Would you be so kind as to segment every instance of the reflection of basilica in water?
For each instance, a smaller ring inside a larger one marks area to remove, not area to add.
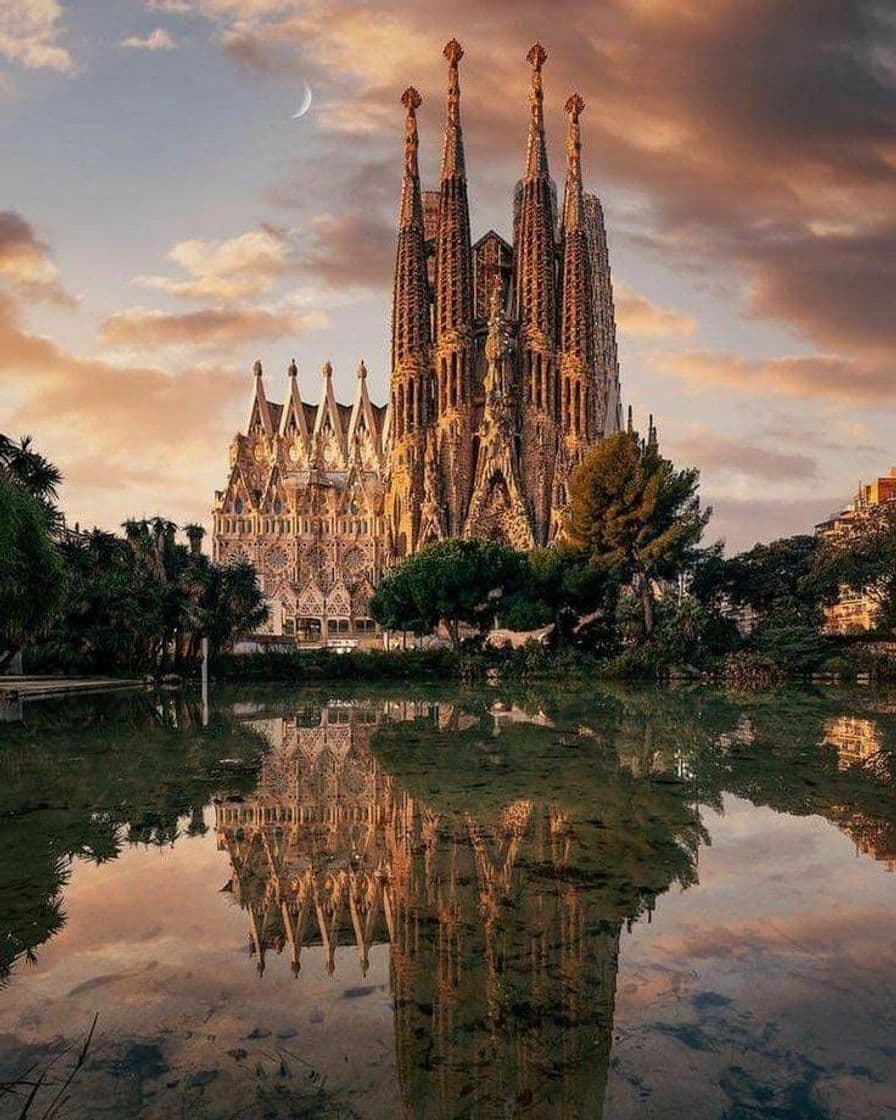
[[[295,974],[301,970],[303,947],[322,946],[329,971],[335,970],[337,947],[354,946],[365,973],[372,944],[388,942],[398,1062],[405,1113],[412,1116],[511,1115],[524,1105],[534,1105],[536,1115],[570,1117],[601,1114],[611,1041],[620,933],[623,923],[652,908],[654,897],[676,877],[688,878],[690,859],[679,845],[664,871],[628,860],[610,843],[601,846],[600,832],[618,820],[580,819],[581,806],[565,807],[563,798],[522,796],[479,810],[416,798],[385,770],[370,747],[375,734],[389,731],[454,742],[467,737],[491,766],[501,740],[528,722],[547,728],[549,719],[511,706],[485,708],[476,716],[447,703],[386,702],[375,706],[334,704],[307,712],[252,720],[272,744],[254,797],[216,803],[217,844],[229,853],[233,875],[228,886],[247,915],[251,949],[260,973],[271,950],[288,954]],[[651,844],[648,804],[637,805],[638,781],[613,758],[619,776],[606,806],[611,814],[625,807],[633,850]],[[599,816],[605,808],[598,796],[591,808]]]
[[[668,974],[668,948],[650,956],[651,935],[627,938],[626,925],[656,916],[655,903],[671,885],[696,883],[697,852],[709,829],[725,838],[724,814],[736,799],[728,856],[735,877],[754,861],[742,835],[765,836],[766,813],[825,820],[851,839],[859,853],[896,869],[896,722],[888,699],[809,693],[738,699],[704,690],[625,690],[606,687],[562,694],[444,689],[424,700],[376,698],[315,701],[310,692],[221,692],[210,711],[186,695],[99,697],[70,708],[36,708],[0,751],[0,981],[20,1006],[20,1022],[0,1048],[11,1071],[30,1068],[34,1008],[45,1016],[44,1038],[56,1041],[96,999],[107,1024],[96,1059],[82,1067],[82,1100],[119,1103],[84,1115],[348,1115],[363,1100],[368,1114],[413,1117],[617,1116],[622,1092],[638,1116],[644,1083],[682,1100],[698,1079],[726,1078],[732,1111],[753,1109],[756,1082],[730,1083],[729,1053],[764,1082],[766,1067],[800,1085],[801,1068],[752,1046],[743,1012],[673,995],[658,1020],[649,977]],[[832,893],[813,876],[804,888],[786,846],[759,853],[767,883],[780,874],[797,897],[773,898],[771,914],[794,910],[793,936],[782,949],[748,925],[736,934],[772,965],[756,1014],[783,973],[799,985],[814,968],[841,1016],[841,989],[853,988],[855,1021],[886,1022],[855,986],[867,982],[866,965],[840,976],[842,957],[791,955],[795,943],[821,936],[832,897],[835,939],[856,888],[851,849],[829,830],[812,859],[830,872]],[[671,907],[660,900],[661,941],[671,927],[701,932],[702,914],[730,922],[732,889],[713,890],[719,852],[700,869],[706,890]],[[629,995],[645,978],[650,1020],[640,1028],[659,1054],[674,1044],[677,1059],[653,1064],[632,1040]],[[137,962],[113,976],[100,954],[71,951],[88,932]],[[130,891],[87,892],[68,878],[87,859],[99,867],[80,883],[131,883]],[[739,968],[722,937],[712,967],[740,991]],[[157,932],[146,933],[146,875],[153,877]],[[704,964],[700,937],[677,971],[693,976]],[[198,867],[204,871],[188,928],[183,927],[183,891],[196,889]],[[739,890],[736,911],[753,921],[753,894]],[[610,1059],[614,1016],[628,1043]],[[139,1086],[128,1063],[152,1053]],[[681,1027],[703,1047],[698,1054],[670,1030]],[[836,1046],[811,1067],[843,1064]],[[250,953],[230,972],[245,929]],[[60,979],[48,1011],[40,1001],[56,975]],[[222,865],[228,865],[225,901],[218,894]],[[160,1113],[139,1111],[159,1092]],[[812,847],[826,829],[802,831]],[[69,958],[85,968],[76,985]],[[877,953],[888,951],[877,922]],[[786,1053],[804,1044],[798,1029]],[[856,915],[864,931],[866,895]],[[788,1007],[807,1006],[798,992]]]

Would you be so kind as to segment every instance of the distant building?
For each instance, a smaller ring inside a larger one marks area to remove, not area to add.
[[[444,48],[449,70],[439,189],[422,190],[418,167],[417,90],[406,89],[404,153],[393,291],[391,376],[388,406],[371,404],[363,363],[353,405],[336,402],[329,363],[325,367],[319,405],[304,403],[294,362],[284,404],[269,402],[257,362],[247,427],[231,444],[230,476],[214,505],[213,551],[219,563],[243,557],[255,565],[271,609],[267,633],[309,643],[363,644],[377,639],[366,605],[385,568],[430,542],[459,537],[498,539],[521,550],[549,544],[562,529],[570,472],[593,445],[620,428],[621,408],[613,297],[603,212],[599,198],[585,191],[581,163],[580,115],[585,104],[576,93],[568,99],[565,181],[562,208],[549,169],[544,126],[542,72],[547,53],[537,43],[530,51],[529,125],[523,175],[513,195],[513,245],[492,230],[472,242],[460,104],[460,44],[453,40]]]
[[[869,483],[860,485],[853,501],[847,506],[816,526],[816,534],[823,539],[834,539],[847,535],[855,524],[872,509],[885,504],[896,503],[896,467],[891,467],[887,475],[878,477]],[[843,587],[838,602],[826,609],[824,630],[832,634],[849,634],[872,629],[879,623],[879,608],[874,599],[866,593]]]

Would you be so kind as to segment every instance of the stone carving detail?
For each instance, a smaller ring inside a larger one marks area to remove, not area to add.
[[[513,245],[491,230],[472,245],[461,107],[460,66],[464,49],[455,39],[446,45],[445,123],[438,190],[422,191],[418,162],[420,93],[410,86],[401,97],[405,123],[393,296],[391,365],[388,407],[371,404],[363,361],[352,405],[336,402],[330,363],[323,366],[319,404],[311,406],[302,399],[298,366],[289,362],[285,403],[268,401],[261,362],[253,366],[253,391],[244,431],[231,442],[228,486],[215,497],[213,545],[216,559],[257,559],[269,595],[285,581],[292,590],[278,615],[324,620],[337,603],[342,618],[367,618],[367,601],[386,567],[430,542],[453,536],[500,538],[521,550],[549,543],[561,535],[570,472],[593,443],[619,429],[621,409],[612,286],[603,211],[598,196],[586,192],[582,173],[581,98],[575,93],[567,101],[566,182],[561,213],[549,167],[545,132],[543,74],[548,53],[537,42],[526,55],[530,70],[529,125],[521,179],[513,197]]]

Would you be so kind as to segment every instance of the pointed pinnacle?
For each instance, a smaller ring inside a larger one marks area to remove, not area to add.
[[[366,364],[362,358],[357,369],[357,375],[359,379],[366,379],[367,375],[367,371]]]
[[[455,66],[459,63],[464,54],[462,46],[456,39],[452,38],[444,47],[443,53],[450,65]]]
[[[289,364],[288,371],[288,375],[291,377],[296,377],[298,372],[297,366],[294,357]]]
[[[405,90],[400,99],[401,104],[410,112],[414,112],[422,103],[422,97],[414,86],[410,86]]]
[[[576,92],[569,97],[564,106],[566,113],[572,115],[573,119],[577,119],[579,115],[585,108],[585,103],[583,98]]]
[[[536,42],[530,49],[526,57],[527,61],[537,70],[540,70],[547,58],[547,52],[539,42]]]

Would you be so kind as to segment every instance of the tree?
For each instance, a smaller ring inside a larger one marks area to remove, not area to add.
[[[618,578],[635,583],[641,602],[645,632],[649,638],[654,628],[654,580],[673,576],[690,563],[712,510],[701,510],[698,493],[699,471],[693,469],[676,470],[671,462],[661,456],[655,437],[645,442],[635,432],[615,433],[590,450],[570,479],[570,508],[567,520],[568,541],[600,569]]]
[[[64,588],[64,569],[49,533],[46,513],[38,500],[0,475],[0,668],[4,667],[26,644],[48,624],[60,604]]]
[[[466,624],[482,632],[492,621],[501,598],[516,586],[521,576],[522,560],[520,553],[492,541],[451,539],[431,544],[404,560],[383,578],[370,603],[370,615],[385,629],[412,630],[419,633],[431,632],[443,623],[456,650],[460,643],[460,624]]]
[[[819,546],[806,584],[820,595],[833,599],[839,589],[844,587],[864,595],[876,606],[880,623],[889,629],[896,628],[896,503],[885,503],[859,511],[855,517],[843,522],[838,533],[823,540]]]
[[[499,612],[502,623],[512,630],[531,630],[554,623],[558,644],[562,645],[570,639],[581,615],[591,614],[605,603],[608,586],[607,574],[594,565],[583,561],[579,553],[565,544],[558,544],[551,547],[532,550],[526,556],[520,571],[519,586],[502,600]]]
[[[163,518],[126,522],[124,538],[97,531],[64,542],[60,547],[68,573],[68,592],[64,611],[43,645],[46,660],[67,668],[164,672],[172,646],[175,652],[175,665],[198,658],[201,638],[208,638],[212,653],[222,650],[237,634],[253,630],[267,619],[267,606],[253,567],[246,562],[223,566],[175,541],[175,525]]]
[[[712,606],[724,599],[733,604],[751,607],[761,619],[787,618],[813,624],[819,620],[822,600],[817,582],[811,580],[818,544],[817,537],[799,535],[759,545],[728,560],[710,550],[696,565],[691,590],[701,601]]]
[[[23,436],[18,443],[0,433],[0,477],[30,495],[42,507],[49,532],[55,535],[63,526],[63,517],[57,505],[58,493],[63,477],[58,468],[33,448],[31,436]]]

